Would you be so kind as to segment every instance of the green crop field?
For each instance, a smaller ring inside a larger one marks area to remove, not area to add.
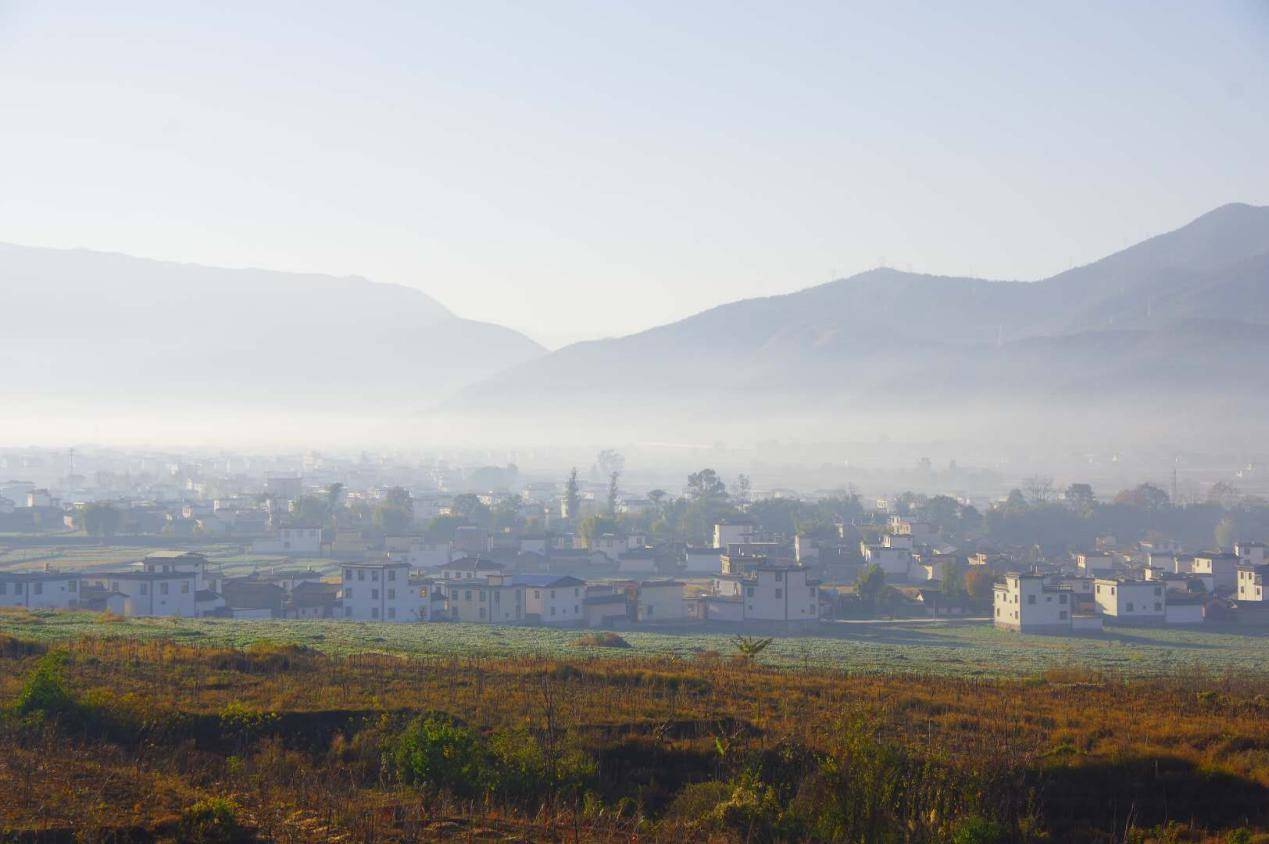
[[[184,546],[175,543],[170,547],[107,544],[103,545],[64,544],[7,545],[0,540],[0,571],[24,571],[41,569],[46,565],[60,570],[75,571],[90,571],[116,567],[125,567],[142,559],[148,555],[163,551],[190,550],[205,554],[217,569],[227,576],[243,576],[257,570],[275,567],[288,568],[312,568],[324,573],[337,571],[339,563],[328,558],[293,557],[244,553],[242,544],[221,543]]]
[[[824,667],[853,672],[892,672],[993,677],[1033,676],[1055,668],[1137,677],[1198,671],[1269,676],[1269,632],[1223,629],[1192,630],[1131,628],[1078,637],[1023,635],[994,629],[990,624],[896,623],[892,624],[824,624],[824,635],[777,638],[761,656],[762,662],[783,667]],[[242,646],[261,641],[301,644],[338,655],[377,651],[405,655],[450,654],[588,656],[622,657],[631,655],[700,658],[716,653],[725,656],[735,652],[731,633],[621,631],[630,648],[598,648],[577,644],[580,631],[532,627],[508,627],[450,623],[406,624],[321,621],[142,618],[107,620],[94,613],[0,609],[0,632],[25,639],[52,641],[88,636],[163,638],[215,646]]]

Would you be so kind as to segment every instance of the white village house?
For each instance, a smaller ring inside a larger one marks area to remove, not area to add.
[[[1164,622],[1166,618],[1167,591],[1163,584],[1155,581],[1133,580],[1126,578],[1097,578],[1094,587],[1094,601],[1100,613],[1110,620],[1129,622]]]
[[[819,619],[819,587],[809,579],[809,569],[798,566],[762,565],[754,568],[741,584],[743,591],[743,620],[759,622],[811,622]]]
[[[430,592],[426,584],[411,583],[409,563],[387,561],[374,563],[345,563],[341,569],[340,598],[341,606],[340,615],[345,619],[379,621],[412,621],[429,620]]]

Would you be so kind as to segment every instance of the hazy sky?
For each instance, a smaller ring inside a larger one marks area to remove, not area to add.
[[[1095,258],[1229,201],[1269,202],[1269,1],[1191,2],[737,3],[233,2],[0,2],[0,241],[63,247],[79,246],[203,263],[354,274],[421,287],[463,316],[509,324],[548,344],[640,330],[728,300],[798,289],[885,263],[919,271],[1031,279]]]

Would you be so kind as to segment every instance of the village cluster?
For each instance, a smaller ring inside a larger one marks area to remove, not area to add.
[[[856,495],[800,500],[788,489],[752,494],[742,474],[733,495],[711,469],[693,474],[681,498],[656,488],[634,494],[619,487],[624,457],[601,451],[587,481],[519,477],[514,465],[461,469],[441,461],[426,465],[306,454],[298,466],[281,458],[173,458],[110,452],[27,452],[0,453],[0,471],[29,473],[39,480],[0,481],[0,606],[98,610],[116,615],[558,625],[583,627],[708,626],[791,632],[830,622],[931,617],[973,619],[1024,632],[1084,633],[1110,625],[1269,624],[1264,584],[1269,568],[1263,544],[1233,536],[1223,550],[1188,549],[1152,530],[1146,539],[1121,542],[1100,533],[1086,550],[1071,552],[1068,544],[993,540],[984,530],[947,528],[949,517],[974,525],[975,505],[1028,511],[1016,489],[1007,501],[902,496],[865,501]],[[93,561],[91,548],[117,542],[140,547],[132,562]],[[1094,500],[1087,485],[1073,485],[1063,513]],[[42,549],[74,543],[81,549],[75,566]],[[780,522],[770,515],[783,507],[802,516]],[[1164,492],[1142,485],[1153,498],[1166,499]]]
[[[858,612],[869,575],[891,598],[884,608],[873,607],[873,617],[935,616],[991,619],[999,627],[1027,632],[1091,632],[1107,624],[1197,625],[1212,620],[1264,625],[1269,618],[1263,587],[1269,568],[1263,543],[1239,542],[1231,552],[1186,552],[1163,543],[1139,542],[1128,548],[1104,547],[1049,560],[1024,560],[1007,552],[962,553],[942,541],[929,523],[892,514],[869,539],[859,539],[858,527],[840,523],[835,540],[761,534],[750,519],[731,519],[712,525],[712,545],[654,547],[642,533],[608,533],[588,538],[567,530],[532,532],[458,525],[448,541],[433,541],[415,530],[387,536],[375,547],[356,537],[286,520],[251,543],[251,553],[274,562],[231,576],[199,550],[153,553],[131,566],[0,572],[0,605],[95,610],[128,616],[330,619],[393,622],[458,622],[618,628],[637,625],[707,625],[768,630],[800,630]],[[954,572],[967,581],[989,584],[990,600],[969,590],[954,594],[939,587]],[[298,479],[286,479],[274,491],[299,493]],[[307,566],[288,565],[292,559],[310,560]],[[275,494],[262,507],[279,507]],[[42,504],[34,490],[28,505]],[[214,501],[208,512],[227,510]]]

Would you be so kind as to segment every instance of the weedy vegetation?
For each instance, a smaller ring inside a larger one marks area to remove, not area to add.
[[[329,653],[277,639],[228,648],[170,639],[111,636],[39,642],[0,637],[0,839],[378,841],[453,839],[965,842],[1022,841],[1257,841],[1269,836],[1269,683],[1260,675],[1185,669],[1166,679],[1064,667],[1018,679],[911,672],[851,672],[765,663],[759,653],[650,655],[631,650],[571,646],[567,655]]]

